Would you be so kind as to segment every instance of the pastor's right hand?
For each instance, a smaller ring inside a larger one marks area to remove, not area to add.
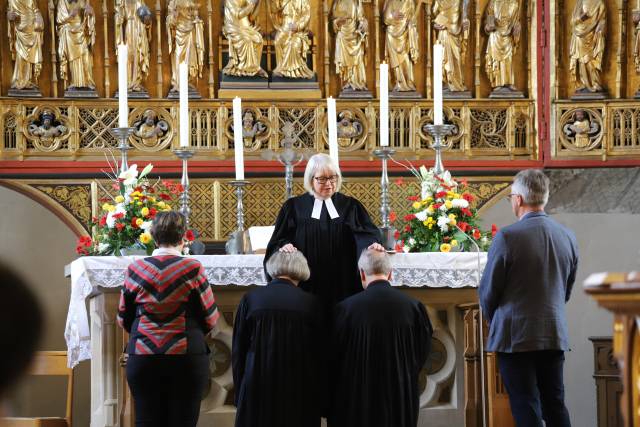
[[[297,249],[293,244],[289,243],[279,249],[280,252],[291,253],[296,252],[297,250]]]

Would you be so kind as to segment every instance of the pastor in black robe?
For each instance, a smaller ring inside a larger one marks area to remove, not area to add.
[[[265,262],[275,252],[288,243],[292,244],[306,256],[312,274],[309,280],[300,284],[301,288],[320,297],[326,308],[362,290],[357,264],[361,252],[373,243],[380,241],[379,230],[372,222],[366,210],[357,199],[335,192],[331,199],[340,217],[331,219],[325,203],[323,203],[320,218],[316,219],[311,217],[315,199],[310,193],[287,200],[282,207],[275,224],[275,229],[267,248]]]
[[[370,282],[365,291],[344,300],[336,307],[334,336],[333,389],[332,403],[329,421],[329,427],[416,427],[419,407],[418,375],[425,363],[430,349],[432,327],[424,306],[418,301],[391,287],[390,283],[384,280]]]
[[[235,402],[237,409],[235,427],[319,427],[324,391],[321,381],[326,377],[326,358],[320,354],[327,345],[322,338],[322,308],[316,297],[298,288],[288,280],[274,279],[265,287],[251,291],[243,297],[238,307],[233,330],[232,361],[233,378],[235,387]]]

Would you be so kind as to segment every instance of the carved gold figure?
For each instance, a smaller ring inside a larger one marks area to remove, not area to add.
[[[39,120],[35,120],[29,124],[28,129],[29,134],[33,136],[38,137],[44,142],[52,142],[56,138],[66,133],[68,129],[66,126],[55,122],[55,115],[52,110],[46,109],[41,114]]]
[[[513,58],[519,45],[521,31],[520,16],[520,7],[519,0],[491,0],[487,7],[485,25],[485,31],[489,34],[485,56],[485,66],[492,88],[504,87],[516,91],[513,63]]]
[[[640,10],[637,9],[632,11],[632,20],[635,27],[634,30],[634,41],[633,50],[634,60],[636,72],[640,73]]]
[[[314,74],[307,65],[306,60],[311,43],[308,34],[308,27],[310,19],[310,0],[273,0],[270,4],[271,19],[276,30],[274,41],[276,54],[276,67],[273,71],[274,76],[293,78],[312,78]]]
[[[141,139],[143,144],[147,147],[155,147],[158,143],[160,138],[163,137],[170,127],[167,122],[159,118],[156,112],[151,109],[148,109],[144,111],[141,119],[134,123],[133,127],[135,127],[134,134]]]
[[[332,12],[332,22],[334,31],[336,35],[335,56],[336,73],[340,76],[343,90],[366,90],[366,62],[365,49],[368,43],[368,24],[362,5],[362,0],[337,0],[333,3]]]
[[[419,58],[419,47],[416,23],[416,16],[418,8],[414,0],[386,0],[383,10],[383,18],[386,30],[385,56],[388,60],[395,77],[395,84],[394,91],[415,91],[416,89],[413,72],[413,65]]]
[[[7,18],[9,22],[8,29],[9,43],[12,59],[15,63],[11,84],[11,88],[20,89],[32,89],[36,88],[42,65],[42,49],[44,22],[35,0],[8,0]]]
[[[222,71],[224,74],[236,76],[257,76],[268,78],[267,74],[260,66],[262,51],[264,42],[258,26],[254,21],[258,10],[259,0],[224,0],[224,20],[223,33],[229,42],[229,61]]]
[[[167,25],[169,52],[171,56],[172,75],[171,80],[171,91],[179,91],[178,72],[178,65],[182,62],[187,62],[189,71],[189,84],[192,85],[192,81],[197,78],[202,78],[202,74],[204,62],[204,27],[202,19],[199,17],[197,0],[171,0],[168,7]]]
[[[437,32],[437,41],[444,46],[443,69],[443,77],[449,91],[454,92],[467,90],[464,81],[464,60],[469,33],[469,21],[467,17],[467,4],[468,0],[436,0],[433,7],[434,21],[434,28]]]
[[[605,44],[606,14],[605,3],[601,0],[578,0],[574,9],[571,22],[572,28],[572,34],[570,46],[570,70],[576,83],[576,92],[598,92],[603,90],[601,79],[602,63]]]
[[[95,42],[95,15],[91,6],[84,0],[58,0],[56,21],[58,25],[58,55],[60,62],[60,75],[64,82],[67,89],[86,88],[94,89],[92,48]]]
[[[133,92],[145,92],[144,83],[149,73],[150,55],[150,46],[152,18],[151,10],[148,7],[142,0],[116,0],[115,13],[115,36],[116,46],[121,43],[128,45],[128,91]]]

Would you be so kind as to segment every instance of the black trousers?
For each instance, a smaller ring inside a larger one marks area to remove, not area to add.
[[[564,352],[552,350],[515,353],[498,353],[498,363],[500,372],[509,396],[511,411],[516,423],[517,427],[541,427],[543,418],[547,427],[570,427],[570,418],[564,402],[564,393],[563,374]]]
[[[209,360],[207,355],[130,355],[126,365],[126,371],[127,379],[134,401],[136,427],[195,427],[199,416],[200,403],[209,377]]]

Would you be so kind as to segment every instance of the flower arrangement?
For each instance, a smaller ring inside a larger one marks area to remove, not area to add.
[[[468,190],[467,182],[454,180],[448,170],[438,176],[433,169],[427,169],[423,166],[418,170],[412,167],[410,169],[421,182],[421,193],[417,195],[412,195],[407,198],[411,203],[408,214],[404,216],[405,225],[396,232],[396,251],[411,252],[449,252],[453,250],[474,250],[476,244],[483,250],[487,250],[491,242],[491,238],[498,231],[494,223],[490,232],[484,232],[480,229],[477,211],[474,204],[475,198]]]
[[[126,171],[107,175],[113,180],[113,189],[117,191],[117,195],[103,200],[101,215],[97,218],[93,218],[91,225],[94,231],[94,239],[87,236],[80,237],[75,250],[80,255],[120,255],[122,249],[135,249],[144,250],[148,255],[156,248],[149,230],[153,219],[158,212],[172,210],[171,204],[183,190],[181,185],[168,181],[158,180],[152,184],[147,177],[153,167],[150,163],[139,173],[136,164],[132,164]],[[185,236],[188,241],[195,238],[193,233],[190,229]]]

